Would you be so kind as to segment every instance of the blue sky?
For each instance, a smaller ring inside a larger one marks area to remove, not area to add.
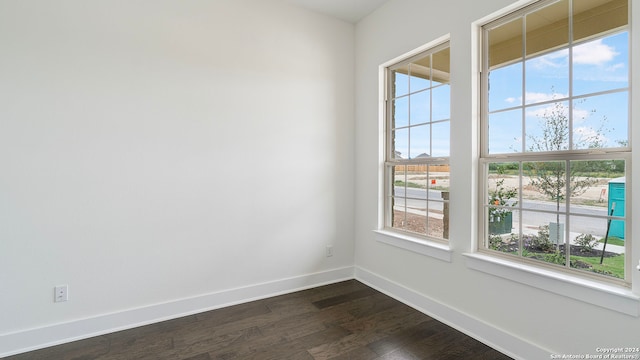
[[[436,81],[431,82],[426,79],[408,76],[400,73],[396,73],[395,90],[396,99],[394,109],[395,128],[411,126],[410,128],[398,129],[395,135],[396,140],[395,147],[402,158],[414,158],[422,154],[428,154],[434,157],[449,157],[450,121],[450,86]]]
[[[584,148],[588,146],[585,139],[596,139],[606,147],[616,147],[628,138],[628,91],[592,96],[588,94],[628,87],[628,32],[623,32],[574,46],[570,70],[569,49],[563,49],[490,71],[489,112],[489,150],[491,154],[510,153],[523,148],[523,110],[524,114],[525,138],[539,135],[542,129],[541,122],[554,103],[540,104],[557,98],[568,115],[569,107],[569,71],[573,72],[573,96],[578,98],[573,101],[573,135],[575,148]],[[450,87],[436,82],[396,73],[394,119],[397,130],[395,136],[395,148],[402,158],[413,158],[424,153],[434,156],[449,156],[450,136]],[[523,67],[526,86],[523,88]],[[524,144],[528,150],[530,144]]]
[[[521,62],[490,71],[489,111],[489,152],[494,154],[499,153],[510,153],[522,148],[522,108],[504,111],[500,110],[521,106],[524,102],[525,131],[527,135],[535,136],[541,133],[541,120],[554,104],[534,105],[539,103],[555,99],[559,100],[568,114],[569,76],[570,67],[569,52],[566,48]],[[573,78],[573,96],[580,96],[628,87],[628,33],[624,32],[604,38],[594,40],[574,47],[572,64]],[[618,147],[620,142],[628,139],[628,91],[583,97],[573,100],[573,130],[574,142],[577,148],[585,148],[587,143],[578,139],[596,139],[607,147]],[[526,85],[524,90],[522,76],[523,66]]]

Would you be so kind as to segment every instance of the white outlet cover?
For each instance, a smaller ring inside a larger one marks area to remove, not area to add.
[[[68,285],[59,285],[61,286],[56,286],[54,290],[54,301],[57,302],[63,302],[68,301]]]

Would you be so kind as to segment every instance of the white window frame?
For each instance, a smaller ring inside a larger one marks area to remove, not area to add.
[[[448,262],[451,262],[451,251],[448,240],[430,237],[425,235],[400,230],[391,226],[389,213],[391,206],[388,199],[393,183],[388,169],[393,165],[414,164],[423,164],[430,165],[449,164],[449,157],[440,157],[416,159],[408,159],[404,161],[392,160],[390,154],[392,148],[390,132],[390,126],[391,106],[387,106],[391,87],[389,83],[389,72],[394,68],[430,53],[434,53],[446,48],[450,48],[449,35],[447,34],[379,66],[379,92],[380,104],[379,113],[380,135],[379,142],[380,146],[379,179],[378,225],[375,238],[379,242],[397,247]]]
[[[494,251],[485,248],[487,212],[486,207],[487,185],[486,164],[493,162],[523,161],[560,159],[563,160],[586,160],[602,158],[625,159],[627,167],[625,173],[627,184],[631,184],[631,141],[632,137],[631,120],[631,94],[629,98],[628,148],[604,149],[604,156],[585,150],[568,151],[565,156],[555,157],[555,154],[538,153],[534,154],[519,153],[512,158],[503,154],[493,155],[488,153],[488,123],[487,118],[488,110],[486,105],[488,100],[487,71],[487,48],[484,39],[484,26],[509,18],[514,19],[514,14],[521,13],[526,6],[548,4],[550,0],[528,1],[518,8],[510,7],[499,15],[493,15],[492,19],[482,20],[474,24],[480,45],[479,57],[480,113],[479,141],[481,145],[478,166],[479,170],[478,191],[478,239],[476,252],[464,254],[468,267],[576,299],[601,306],[630,315],[639,316],[640,312],[638,308],[640,297],[632,292],[630,288],[632,263],[632,254],[630,240],[627,244],[625,263],[625,281],[611,281],[602,277],[592,277],[585,273],[566,268],[559,269],[540,262],[531,262],[522,257],[511,256]],[[626,220],[625,238],[631,240],[631,186],[626,186]],[[628,22],[626,29],[629,35],[629,55],[631,59],[631,12],[630,8]],[[629,74],[628,92],[631,93],[631,74]],[[574,97],[569,97],[566,101],[572,101]],[[628,64],[632,65],[630,58]]]

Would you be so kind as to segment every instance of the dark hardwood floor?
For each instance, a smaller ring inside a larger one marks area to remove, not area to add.
[[[221,309],[70,343],[9,357],[13,360],[32,359],[56,360],[61,359],[162,359],[193,360],[224,359],[430,359],[508,359],[510,358],[469,337],[355,280],[334,284]]]

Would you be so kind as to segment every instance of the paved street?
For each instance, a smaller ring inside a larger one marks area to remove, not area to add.
[[[572,205],[572,212],[580,215],[572,215],[569,221],[561,220],[560,223],[569,223],[571,227],[570,232],[592,234],[601,237],[605,236],[607,225],[607,221],[603,218],[595,218],[590,216],[607,216],[607,207],[601,207],[578,205]],[[522,206],[523,211],[522,218],[525,230],[531,228],[537,229],[540,224],[545,224],[551,222],[556,222],[555,215],[542,212],[541,211],[556,211],[556,204],[551,202],[531,200],[524,200]],[[406,188],[406,195],[407,199],[406,204],[409,210],[417,214],[424,214],[426,208],[427,190],[418,188]],[[429,202],[430,210],[429,208],[430,216],[438,218],[442,218],[442,200],[441,191],[433,190],[428,190],[429,199],[437,201]],[[395,187],[396,201],[395,205],[399,207],[404,207],[405,203],[404,199],[405,193],[405,187]],[[514,224],[518,222],[518,212],[514,213]]]

